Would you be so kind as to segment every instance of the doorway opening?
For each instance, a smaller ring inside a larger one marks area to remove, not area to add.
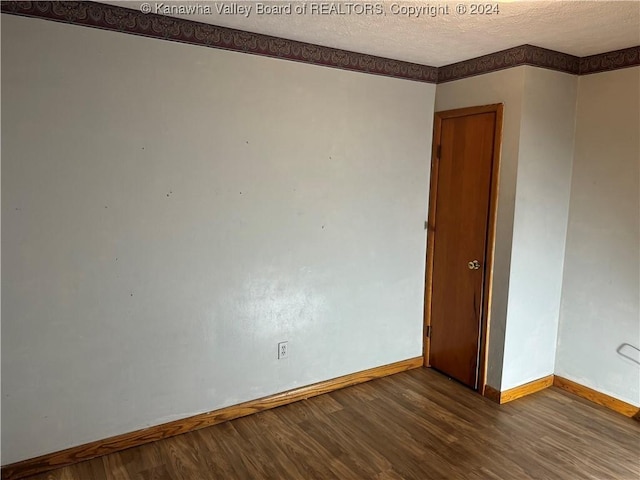
[[[483,394],[486,382],[487,349],[489,328],[500,158],[503,109],[502,103],[440,112],[435,113],[428,222],[424,323],[424,365],[434,368]]]

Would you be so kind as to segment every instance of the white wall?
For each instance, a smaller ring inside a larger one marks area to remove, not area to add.
[[[426,213],[435,86],[18,17],[2,15],[2,222],[3,273],[2,292],[2,462],[8,463],[361,370],[421,355]],[[275,347],[280,340],[289,340],[290,359],[277,361]]]
[[[502,375],[504,340],[507,318],[507,303],[508,299],[516,180],[518,163],[521,115],[526,66],[509,69],[437,85],[435,111],[441,111],[465,107],[499,103],[504,103],[503,132],[495,246],[493,290],[489,336],[489,350],[487,370],[487,384],[500,390]]]
[[[501,390],[506,390],[554,373],[555,359],[569,202],[575,121],[577,76],[534,67],[525,67],[525,76],[520,127],[520,136],[507,317]]]
[[[586,76],[579,78],[575,157],[573,171],[557,357],[555,369],[557,374],[640,407],[640,356],[634,348],[624,347],[623,352],[630,360],[616,351],[624,342],[640,348],[640,118],[638,110],[640,103],[640,67],[626,69]]]

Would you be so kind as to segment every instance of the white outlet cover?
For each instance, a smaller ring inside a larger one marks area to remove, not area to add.
[[[288,342],[284,341],[286,342],[282,342],[278,343],[278,359],[284,359],[288,357]]]

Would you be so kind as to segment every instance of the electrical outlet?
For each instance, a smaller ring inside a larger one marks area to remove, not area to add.
[[[279,360],[283,359],[288,358],[288,343],[289,342],[286,341],[278,343],[278,358]]]

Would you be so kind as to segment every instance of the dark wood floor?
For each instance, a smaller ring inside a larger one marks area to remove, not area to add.
[[[201,430],[103,457],[31,478],[40,480],[265,479],[499,479],[638,480],[640,476],[640,423],[554,388],[499,406],[430,369],[418,369],[345,389]]]

